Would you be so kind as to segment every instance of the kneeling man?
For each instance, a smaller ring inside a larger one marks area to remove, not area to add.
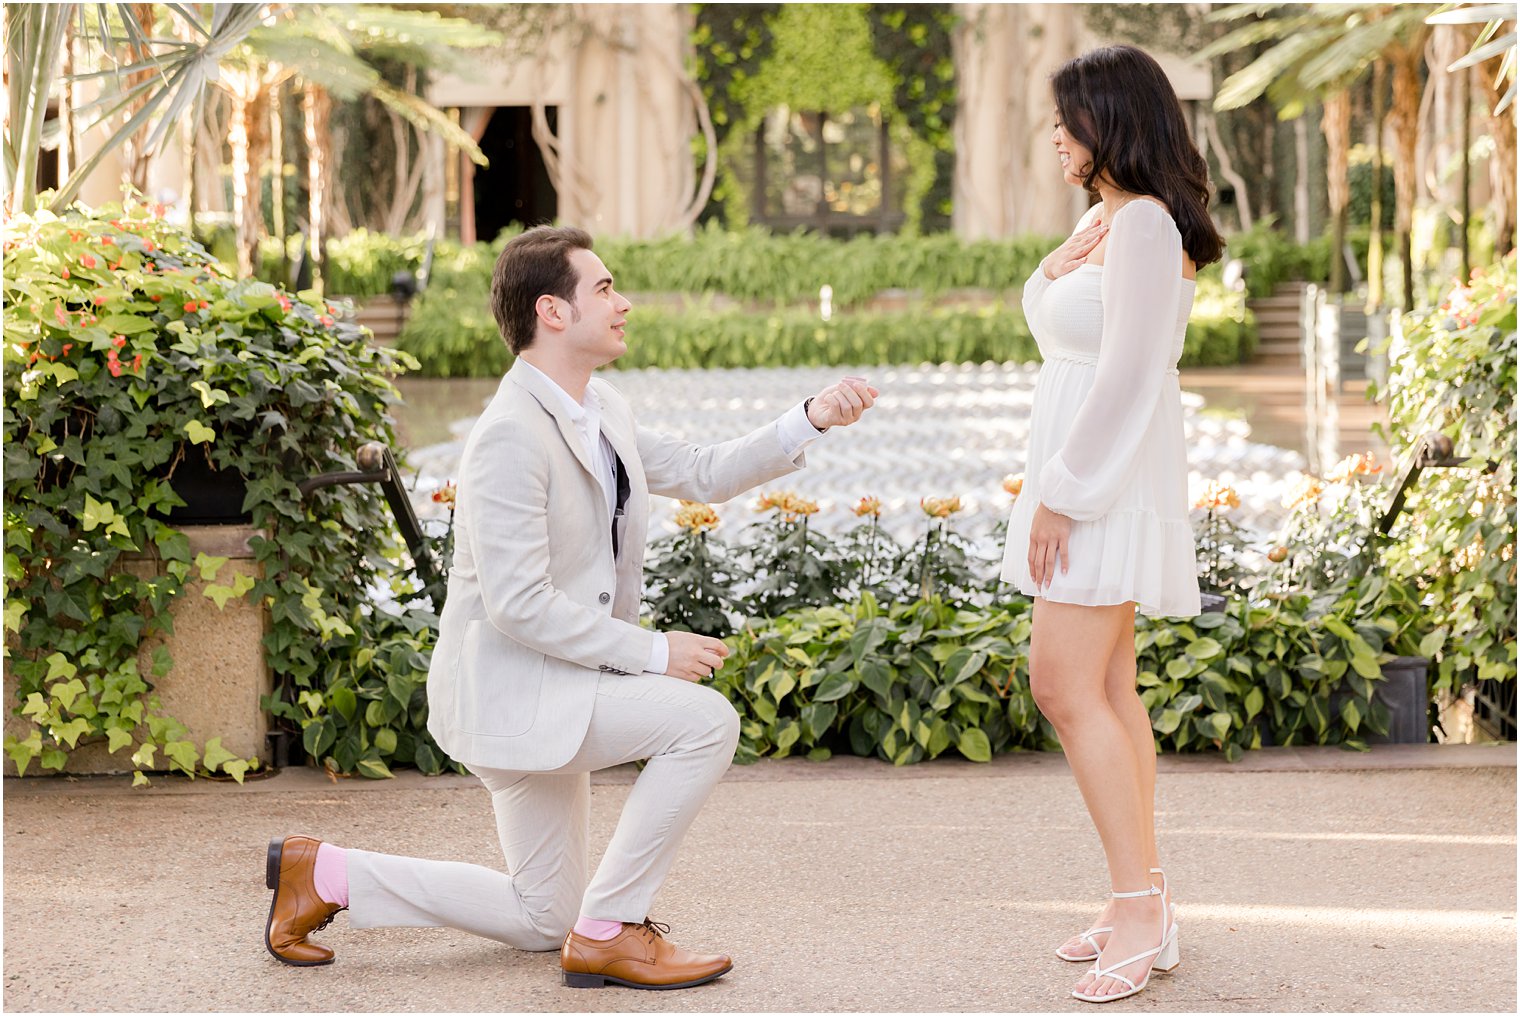
[[[447,926],[531,950],[560,949],[565,983],[574,987],[682,988],[713,980],[732,968],[728,956],[693,953],[672,944],[648,915],[687,828],[732,760],[739,733],[739,717],[722,694],[699,683],[722,666],[728,649],[717,639],[689,633],[649,631],[638,624],[649,493],[717,503],[804,465],[802,448],[829,427],[854,423],[878,394],[861,379],[845,378],[747,436],[705,448],[642,429],[613,385],[591,374],[623,355],[628,303],[581,229],[538,226],[509,241],[494,267],[491,295],[496,320],[516,360],[466,442],[458,483],[455,552],[428,681],[431,731],[442,748],[479,778],[490,792],[507,870],[344,849],[301,835],[271,841],[266,876],[273,893],[265,944],[274,957],[293,966],[331,963],[333,952],[308,938],[346,908],[355,927]],[[602,860],[587,884],[591,771],[646,758]]]

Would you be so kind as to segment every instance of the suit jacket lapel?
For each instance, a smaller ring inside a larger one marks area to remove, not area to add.
[[[571,452],[587,473],[600,482],[581,437],[574,424],[566,412],[559,396],[545,387],[546,383],[538,374],[514,364],[507,377],[530,393],[541,406],[554,418],[565,441]]]

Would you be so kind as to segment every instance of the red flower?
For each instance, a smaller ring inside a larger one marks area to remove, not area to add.
[[[204,310],[208,309],[210,305],[209,301],[203,300],[199,300],[199,309]]]
[[[156,203],[151,206],[152,213],[155,217],[162,218],[165,213],[165,206],[161,203]]]
[[[194,313],[198,308],[197,302],[192,300],[184,303],[183,307],[184,313]]]
[[[139,373],[141,368],[143,358],[143,354],[139,353],[134,356],[132,368],[134,373]]]
[[[282,309],[284,311],[288,312],[293,306],[292,302],[283,293],[277,293],[276,298]]]
[[[98,294],[93,297],[93,301],[97,306],[104,305],[107,301],[108,298],[103,294]]]
[[[118,349],[124,347],[127,341],[124,336],[118,335],[112,339],[112,345]]]
[[[148,252],[153,252],[157,249],[156,245],[153,241],[149,240],[144,243],[144,250]]]
[[[326,314],[319,316],[318,320],[325,326],[332,327],[335,323],[332,317]]]
[[[100,242],[104,245],[114,245],[115,241],[113,236],[108,235],[103,235]],[[113,225],[117,225],[116,224],[113,220]]]
[[[115,360],[108,361],[108,369],[113,377],[120,377],[123,369],[120,363]]]
[[[71,352],[72,348],[72,343],[64,343],[62,347],[62,354],[67,355]]]
[[[55,304],[55,318],[61,327],[69,327],[71,323],[68,316],[60,304]]]
[[[96,267],[98,261],[91,255],[85,254],[82,255],[80,260],[84,267],[92,269]]]
[[[160,302],[162,299],[162,295],[154,294],[149,296],[150,301],[156,303]]]
[[[64,268],[61,273],[61,277],[66,280],[70,278],[71,274],[68,268]]]

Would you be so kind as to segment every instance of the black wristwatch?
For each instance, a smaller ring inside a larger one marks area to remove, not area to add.
[[[803,406],[805,415],[806,416],[815,397],[808,397],[804,402]],[[828,427],[820,428],[813,424],[809,416],[808,421],[811,426],[820,433],[826,433]]]

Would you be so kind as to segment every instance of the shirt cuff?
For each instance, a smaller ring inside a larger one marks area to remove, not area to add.
[[[655,632],[648,663],[645,668],[646,673],[659,674],[664,675],[669,665],[669,650],[667,636],[662,632]]]
[[[794,457],[797,452],[822,436],[823,432],[816,429],[807,416],[804,407],[804,403],[799,403],[777,420],[778,435],[783,455],[788,458]]]

